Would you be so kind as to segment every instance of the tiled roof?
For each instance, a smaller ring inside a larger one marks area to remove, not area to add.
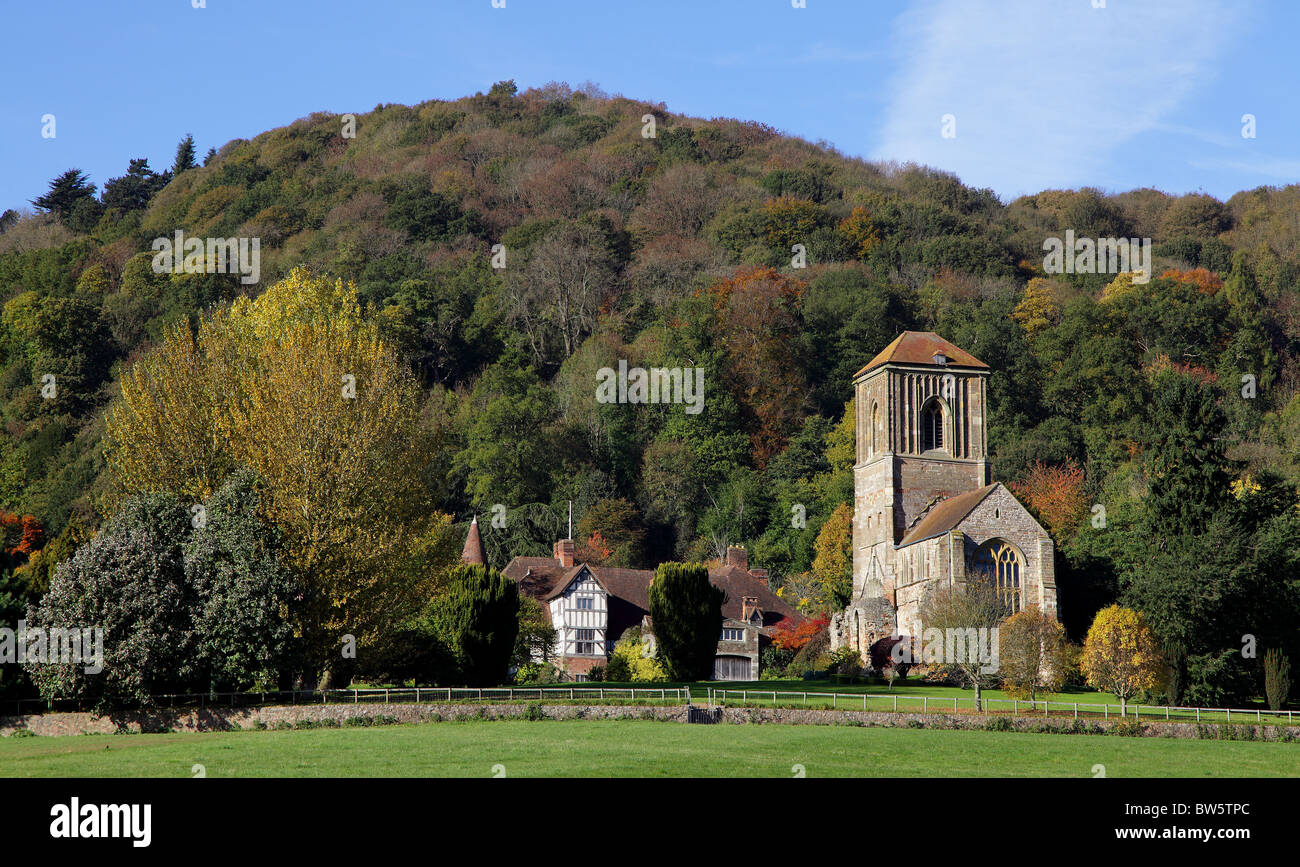
[[[980,368],[987,369],[988,365],[933,332],[904,331],[859,371],[857,376],[887,363],[898,363],[936,366],[932,356],[941,349],[948,360],[946,366]]]
[[[934,505],[922,519],[906,533],[898,547],[903,547],[947,532],[955,528],[994,488],[998,487],[998,482],[975,490],[966,492],[949,497]]]
[[[774,593],[765,583],[738,566],[723,566],[709,572],[710,582],[724,590],[726,597],[722,609],[725,618],[741,619],[744,596],[756,597],[760,608],[764,610],[764,627],[771,627],[784,620],[792,620],[794,626],[805,620],[804,616]],[[558,559],[546,557],[515,557],[503,571],[506,576],[519,583],[521,594],[540,600],[548,600],[560,594],[577,575],[584,564],[577,564],[569,569],[562,568]],[[610,594],[645,613],[649,613],[648,587],[654,575],[654,571],[596,566],[587,566],[590,573]]]
[[[743,596],[758,598],[758,607],[763,610],[763,625],[768,628],[789,619],[792,626],[797,625],[806,618],[778,596],[765,584],[738,566],[725,566],[710,571],[709,576],[712,584],[724,590],[727,595],[722,607],[724,617],[738,620],[742,619]]]
[[[461,558],[462,562],[468,564],[487,565],[486,553],[477,522],[477,517],[475,516],[468,531]]]

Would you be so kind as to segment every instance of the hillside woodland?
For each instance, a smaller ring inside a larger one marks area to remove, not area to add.
[[[0,525],[4,532],[0,621],[71,611],[109,617],[126,571],[148,562],[177,646],[197,641],[185,664],[150,683],[236,685],[329,667],[326,650],[347,634],[391,661],[397,637],[436,619],[469,518],[477,513],[493,568],[520,554],[545,554],[565,532],[570,500],[585,560],[628,566],[717,559],[729,545],[744,545],[789,601],[814,614],[846,602],[852,493],[852,375],[903,329],[934,331],[988,363],[991,466],[1057,539],[1060,609],[1070,638],[1080,641],[1097,610],[1116,602],[1142,611],[1171,659],[1169,698],[1220,703],[1262,693],[1265,647],[1296,656],[1300,601],[1300,186],[1246,190],[1227,200],[1154,191],[1048,190],[1008,202],[928,167],[869,163],[750,121],[680,117],[660,105],[557,84],[521,92],[508,80],[469,98],[377,107],[353,118],[324,113],[198,154],[189,136],[161,174],[140,158],[100,186],[73,168],[27,209],[0,216]],[[1152,239],[1154,268],[1146,283],[1128,274],[1044,274],[1043,241],[1069,231],[1080,237]],[[156,274],[151,244],[180,230],[189,238],[259,237],[261,282],[245,286],[236,273]],[[705,408],[598,403],[596,370],[627,366],[704,369]],[[211,649],[208,621],[263,642],[241,668]],[[41,598],[92,585],[92,597],[37,611]],[[293,630],[250,621],[249,609],[270,610]],[[36,685],[5,672],[0,688],[31,691]],[[315,649],[289,664],[295,639]],[[357,397],[337,399],[350,374]]]

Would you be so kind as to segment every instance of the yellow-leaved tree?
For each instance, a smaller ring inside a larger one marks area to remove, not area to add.
[[[852,594],[852,531],[853,509],[848,503],[839,503],[822,526],[814,545],[815,554],[812,570],[824,589],[824,595],[833,609],[843,608],[850,602]]]
[[[1154,635],[1139,611],[1112,605],[1098,612],[1086,637],[1079,665],[1090,686],[1114,693],[1121,701],[1121,716],[1125,713],[1126,701],[1140,690],[1155,690],[1161,686],[1165,665]]]
[[[110,408],[105,435],[105,455],[123,494],[164,490],[205,500],[236,465],[250,467],[265,481],[267,518],[283,532],[288,563],[314,592],[315,603],[301,629],[327,682],[346,634],[364,649],[421,607],[437,591],[436,580],[455,559],[456,546],[450,518],[431,509],[424,475],[437,444],[420,422],[419,385],[380,334],[378,324],[363,314],[353,287],[300,268],[255,299],[242,298],[199,321],[196,334],[183,324],[170,330],[161,345],[138,361],[123,378],[121,399]]]

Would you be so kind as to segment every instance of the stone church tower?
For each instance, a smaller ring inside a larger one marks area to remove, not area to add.
[[[1011,610],[1034,604],[1050,614],[1056,611],[1052,541],[1046,532],[1003,485],[988,483],[986,414],[988,365],[932,332],[903,332],[854,376],[856,416],[855,509],[853,528],[853,603],[831,621],[832,648],[847,645],[865,652],[875,641],[893,634],[921,636],[919,608],[927,592],[977,579],[994,581]]]

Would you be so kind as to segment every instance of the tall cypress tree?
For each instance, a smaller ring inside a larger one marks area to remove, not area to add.
[[[699,564],[665,563],[658,567],[648,593],[654,633],[663,659],[671,677],[678,680],[703,680],[711,677],[723,620],[721,607],[725,599],[725,591],[710,584],[707,570]]]
[[[477,686],[499,685],[506,680],[517,634],[519,598],[517,585],[508,578],[481,565],[460,565],[450,571],[447,591],[435,602],[432,613],[433,625],[439,637],[455,656],[465,682]]]

